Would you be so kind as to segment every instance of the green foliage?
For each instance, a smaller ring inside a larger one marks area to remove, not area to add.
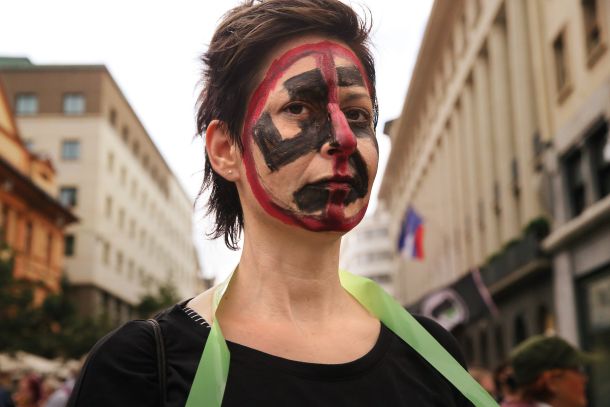
[[[176,287],[169,281],[159,286],[156,294],[148,293],[142,297],[138,305],[136,305],[135,310],[139,318],[149,318],[164,309],[169,307],[179,301],[179,298]]]
[[[546,237],[550,234],[550,230],[551,228],[550,223],[547,218],[543,217],[538,217],[529,222],[524,229],[524,234],[532,234],[540,240],[544,239]]]
[[[13,278],[13,256],[11,250],[5,244],[0,242],[0,333],[0,352],[21,350],[51,358],[59,357],[78,358],[90,350],[97,340],[113,327],[105,316],[97,318],[79,316],[74,305],[67,296],[70,286],[66,278],[62,280],[60,292],[48,295],[40,306],[35,306],[33,292],[36,286],[33,282]]]

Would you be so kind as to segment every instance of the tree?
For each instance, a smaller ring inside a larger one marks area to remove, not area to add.
[[[139,318],[149,318],[158,312],[176,303],[179,299],[176,287],[169,280],[167,282],[158,286],[157,294],[147,293],[142,297],[138,305],[136,305],[135,310]]]
[[[90,350],[97,340],[113,327],[106,316],[94,317],[82,317],[77,315],[76,308],[67,295],[70,289],[69,281],[65,278],[61,280],[61,290],[57,293],[48,295],[40,306],[35,306],[33,292],[39,283],[13,278],[13,252],[4,242],[0,242],[0,333],[0,351],[7,351],[11,352],[21,350],[50,358],[61,357],[78,358]]]

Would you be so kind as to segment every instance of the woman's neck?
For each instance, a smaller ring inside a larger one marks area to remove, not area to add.
[[[346,312],[354,305],[354,300],[342,289],[338,274],[338,262],[341,237],[337,234],[321,234],[312,238],[310,232],[290,230],[288,234],[277,230],[270,231],[265,228],[253,228],[256,232],[246,233],[239,268],[231,283],[223,304],[223,312],[235,311],[245,318],[252,316],[272,318],[278,321],[290,321],[300,323],[315,322],[319,323]]]

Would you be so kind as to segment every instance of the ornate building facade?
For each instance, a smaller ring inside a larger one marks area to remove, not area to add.
[[[15,278],[30,280],[34,284],[34,301],[39,304],[50,293],[55,293],[59,290],[64,264],[64,231],[68,225],[76,222],[76,217],[55,199],[56,191],[55,169],[49,159],[29,152],[20,136],[3,87],[0,80],[0,234],[0,240],[8,245],[13,254],[13,274]]]

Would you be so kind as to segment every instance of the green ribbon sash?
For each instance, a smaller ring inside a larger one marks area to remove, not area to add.
[[[354,297],[357,301],[425,359],[477,407],[493,407],[498,405],[495,401],[445,349],[407,311],[378,285],[371,280],[343,271],[339,271],[341,284],[344,289]],[[218,322],[214,318],[216,310],[231,279],[231,275],[215,289],[212,308],[212,326],[201,357],[185,407],[221,407],[228,376],[230,357],[229,351]]]

